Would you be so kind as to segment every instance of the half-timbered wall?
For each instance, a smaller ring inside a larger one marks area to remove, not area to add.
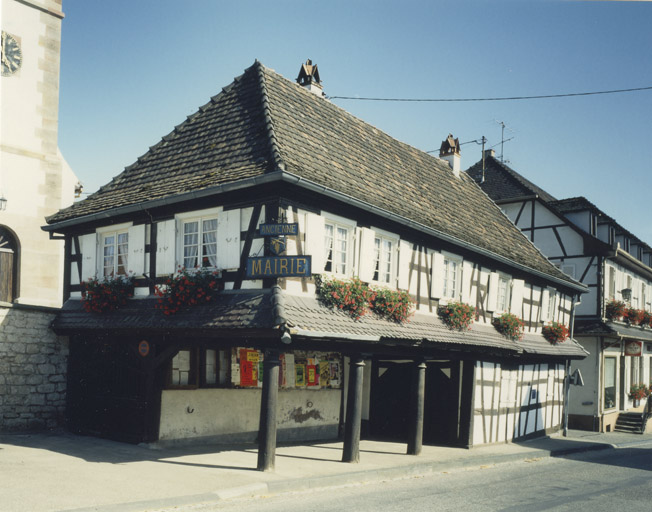
[[[557,430],[561,427],[563,414],[563,384],[565,372],[563,364],[549,364],[545,363],[511,366],[498,363],[478,362],[476,366],[476,372],[473,426],[473,445],[512,441],[532,437]]]
[[[415,301],[418,314],[435,314],[438,305],[457,299],[477,307],[479,322],[490,323],[493,317],[504,312],[514,313],[525,321],[527,332],[537,332],[546,321],[554,320],[568,324],[571,310],[571,298],[550,287],[541,287],[512,276],[503,269],[486,267],[465,256],[437,246],[434,242],[430,245],[404,238],[399,234],[326,211],[308,211],[291,206],[278,211],[287,222],[298,222],[300,235],[296,237],[288,237],[286,254],[291,255],[312,255],[312,273],[343,278],[357,276],[373,285],[408,290]],[[179,213],[173,218],[146,224],[127,223],[98,228],[95,232],[74,236],[71,241],[71,296],[81,297],[80,282],[103,273],[103,237],[108,233],[126,233],[128,238],[128,269],[136,278],[135,297],[151,294],[152,282],[160,283],[184,264],[183,241],[184,223],[208,218],[217,220],[217,243],[216,268],[222,271],[226,288],[261,288],[263,282],[243,279],[242,264],[247,259],[241,256],[263,256],[264,242],[256,229],[266,218],[264,205],[226,210],[221,206],[206,210]],[[337,257],[346,261],[344,274],[333,267],[331,272],[325,272],[326,260],[333,257],[326,246],[327,232],[346,233],[346,242],[336,241],[341,252]],[[289,292],[314,294],[315,289],[313,279],[285,278],[279,284]],[[376,264],[378,245],[386,249],[383,263],[384,275],[377,271]],[[446,265],[455,267],[455,278],[446,283]],[[498,295],[501,285],[503,289],[507,288],[502,302]],[[150,270],[153,262],[156,270]]]
[[[632,271],[627,269],[611,260],[605,261],[604,278],[604,296],[605,302],[614,299],[624,301],[622,291],[625,289],[631,289],[631,298],[630,303],[634,308],[652,311],[652,282]]]

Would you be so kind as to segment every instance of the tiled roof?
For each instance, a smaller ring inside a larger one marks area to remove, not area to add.
[[[611,322],[604,322],[600,320],[575,320],[575,335],[580,336],[592,336],[623,337],[634,340],[652,341],[652,332],[648,329]]]
[[[483,179],[482,162],[481,160],[468,169],[466,172],[494,201],[498,201],[517,198],[526,196],[537,195],[545,202],[557,201],[556,199],[545,191],[494,157],[488,155],[485,160],[484,182]]]
[[[455,176],[445,162],[399,141],[256,62],[231,84],[110,183],[94,194],[49,218],[50,224],[83,216],[155,200],[283,170],[330,190],[352,197],[529,268],[575,285],[576,283],[549,262],[467,175]]]
[[[507,340],[490,326],[474,325],[471,331],[462,332],[448,329],[436,315],[417,314],[407,323],[400,325],[373,315],[367,315],[356,321],[346,313],[323,305],[315,298],[285,294],[278,286],[271,289],[227,291],[221,292],[214,301],[168,316],[156,308],[157,299],[132,299],[120,309],[100,314],[84,312],[81,300],[68,300],[53,322],[54,331],[61,334],[92,332],[103,330],[132,332],[136,330],[144,330],[171,333],[201,333],[205,335],[226,330],[246,336],[255,331],[262,332],[277,329],[280,323],[285,323],[297,338],[328,339],[350,343],[354,341],[376,343],[408,342],[411,346],[437,349],[499,351],[508,354],[540,354],[563,357],[582,358],[587,354],[574,342],[568,341],[552,346],[540,335],[526,334],[521,342]]]

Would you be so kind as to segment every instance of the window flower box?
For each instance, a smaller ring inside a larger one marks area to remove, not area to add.
[[[205,268],[187,269],[182,267],[176,274],[166,280],[164,287],[156,287],[155,294],[159,297],[157,308],[162,310],[166,316],[175,314],[181,310],[203,303],[210,302],[223,287],[219,272]]]
[[[493,324],[497,331],[506,337],[515,341],[522,339],[524,331],[524,323],[520,318],[513,314],[509,313],[503,313],[501,316],[494,319]]]
[[[443,321],[450,329],[463,331],[471,329],[471,325],[475,319],[476,311],[474,307],[468,304],[461,302],[451,302],[444,306],[440,306],[438,310],[439,315]]]
[[[134,280],[133,276],[120,274],[107,276],[101,278],[93,277],[82,283],[82,303],[84,310],[88,312],[99,313],[117,309],[126,304],[128,298],[133,297],[134,285]]]
[[[543,336],[552,344],[560,343],[564,341],[569,338],[570,333],[568,328],[563,324],[553,321],[543,327],[542,332]]]

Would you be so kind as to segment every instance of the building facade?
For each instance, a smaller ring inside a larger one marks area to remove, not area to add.
[[[573,365],[581,371],[585,386],[572,388],[569,415],[571,427],[600,431],[612,431],[621,418],[620,428],[626,429],[633,411],[638,422],[637,430],[644,426],[639,422],[646,402],[635,400],[631,395],[632,388],[643,385],[649,389],[652,384],[652,325],[641,320],[651,311],[652,289],[652,248],[583,197],[558,200],[498,160],[490,152],[483,161],[474,165],[467,172],[541,251],[565,273],[585,284],[589,290],[576,309],[574,336],[591,355]],[[613,305],[618,304],[634,312],[630,317],[612,313]]]
[[[360,432],[406,440],[413,453],[423,441],[465,446],[527,438],[559,429],[562,415],[564,378],[569,361],[587,355],[572,339],[553,345],[542,337],[541,311],[550,311],[569,324],[578,296],[587,289],[549,263],[469,178],[445,162],[399,142],[324,99],[316,68],[309,62],[302,67],[298,86],[257,62],[96,194],[50,217],[44,229],[66,237],[65,304],[54,325],[57,333],[71,337],[69,416],[74,429],[133,442],[182,442],[189,439],[257,441],[266,446],[277,441],[345,437],[345,460],[355,460]],[[88,310],[88,291],[98,280],[104,283],[133,282],[133,296],[118,309],[97,313]],[[437,313],[442,306],[460,301],[471,305],[474,322],[470,330],[449,329]],[[524,321],[522,340],[507,338],[495,330],[492,321],[507,311]],[[392,320],[395,296],[410,297],[414,313],[407,322]],[[204,292],[181,299],[182,289],[203,278],[219,291],[207,301]],[[373,294],[371,310],[363,315],[349,304],[364,293]],[[378,297],[387,295],[385,307]]]
[[[62,302],[63,282],[63,241],[52,240],[41,228],[45,218],[73,202],[77,180],[59,151],[57,143],[58,121],[59,62],[62,18],[61,1],[49,0],[2,1],[2,49],[0,162],[0,430],[16,430],[59,426],[65,407],[65,376],[67,347],[64,339],[58,337],[48,328]]]

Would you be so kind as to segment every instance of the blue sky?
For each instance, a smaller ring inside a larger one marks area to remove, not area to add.
[[[257,59],[291,80],[296,78],[301,63],[310,58],[318,65],[326,94],[333,96],[425,98],[468,98],[555,94],[652,86],[652,2],[598,2],[469,0],[457,2],[396,0],[300,1],[136,0],[64,0],[60,93],[59,146],[88,193],[109,181]],[[501,121],[506,124],[504,155],[510,166],[559,199],[583,195],[637,236],[652,246],[652,95],[650,91],[559,99],[502,102],[452,103],[402,103],[332,100],[353,115],[422,150],[435,150],[450,131],[464,143],[485,136],[500,154]],[[462,168],[466,168],[480,159],[480,146],[473,143],[462,146]]]

